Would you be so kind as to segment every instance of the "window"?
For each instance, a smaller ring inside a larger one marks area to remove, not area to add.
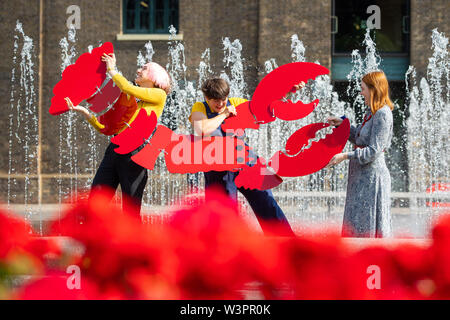
[[[123,0],[123,32],[126,34],[153,34],[157,33],[162,34],[169,34],[169,26],[172,25],[178,30],[178,11],[179,5],[178,0]]]
[[[365,48],[361,47],[369,23],[376,28],[371,28],[370,35],[376,44],[377,50],[383,59],[381,67],[386,73],[389,80],[404,80],[404,76],[409,64],[409,0],[334,0],[333,5],[332,28],[332,52],[333,60],[332,67],[334,80],[344,80],[351,67],[350,63],[351,59],[350,54],[354,49],[358,49],[362,55],[365,53]]]

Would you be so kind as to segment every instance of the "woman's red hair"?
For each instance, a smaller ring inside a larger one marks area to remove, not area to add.
[[[388,81],[384,72],[382,71],[376,71],[366,74],[361,80],[368,86],[370,93],[370,106],[372,114],[374,114],[380,109],[387,104],[392,110],[394,109],[393,104],[389,96],[389,86]]]

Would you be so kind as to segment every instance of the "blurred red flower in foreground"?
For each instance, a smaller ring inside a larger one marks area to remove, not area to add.
[[[430,263],[432,264],[431,273],[431,279],[435,282],[432,284],[436,287],[433,296],[448,299],[450,299],[450,215],[444,215],[435,226],[432,233],[433,241],[430,251]]]
[[[86,202],[80,202],[67,212],[64,218],[55,224],[55,233],[70,237],[82,245],[84,250],[72,254],[64,260],[80,267],[81,289],[70,289],[67,283],[69,274],[48,269],[46,276],[21,288],[17,297],[25,299],[234,299],[262,297],[268,299],[399,299],[450,298],[450,218],[445,218],[436,225],[433,232],[433,243],[430,247],[404,244],[391,248],[379,245],[356,250],[335,233],[324,237],[302,237],[290,238],[266,236],[251,229],[239,214],[234,203],[230,203],[230,199],[220,194],[203,204],[188,206],[175,212],[166,224],[161,225],[143,224],[133,213],[125,212],[109,202],[109,197],[99,192],[95,194]],[[24,226],[12,220],[5,219],[12,226],[5,231],[1,223],[1,238],[5,238],[14,228],[15,242],[22,248],[34,248],[31,252],[38,257],[49,250],[27,242],[28,232]],[[13,246],[10,242],[1,243],[0,260]]]
[[[57,243],[51,239],[45,238],[40,238],[35,235],[29,223],[22,219],[7,212],[0,211],[0,262],[4,263],[13,262],[14,258],[20,255],[26,255],[34,265],[35,268],[40,266],[47,256],[58,257],[61,251]]]
[[[180,297],[184,299],[231,299],[242,298],[242,294],[238,292],[247,282],[255,280],[258,272],[262,278],[267,268],[275,269],[278,264],[275,250],[273,246],[267,244],[266,238],[250,229],[244,220],[239,216],[236,204],[230,204],[230,199],[218,193],[202,206],[178,211],[173,216],[166,229],[171,238],[170,245],[176,257],[176,265],[164,270],[165,275],[178,285],[180,290]]]
[[[50,239],[39,238],[33,235],[31,226],[26,221],[11,214],[5,211],[0,211],[0,299],[9,297],[6,283],[15,276],[37,274],[44,272],[45,263],[45,259],[49,257],[57,257],[60,253],[60,249],[58,245]]]
[[[148,292],[136,287],[136,283],[132,278],[137,276],[142,269],[149,275],[157,275],[168,259],[162,259],[165,254],[164,249],[167,237],[156,228],[141,223],[134,213],[123,211],[117,206],[110,202],[110,197],[101,190],[92,194],[89,201],[81,201],[67,213],[63,219],[54,225],[54,232],[74,239],[83,245],[84,253],[71,263],[80,266],[82,277],[89,279],[98,286],[100,298],[140,298]]]
[[[96,286],[88,280],[84,279],[80,288],[78,289],[69,289],[67,285],[68,275],[61,272],[50,272],[38,280],[37,280],[25,286],[20,292],[18,296],[20,299],[27,300],[75,300],[98,299],[99,297]]]

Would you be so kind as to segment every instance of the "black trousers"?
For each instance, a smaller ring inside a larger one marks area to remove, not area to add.
[[[102,161],[97,171],[92,184],[91,192],[97,190],[104,188],[110,191],[115,191],[120,183],[123,196],[123,209],[132,212],[139,216],[140,212],[144,188],[145,188],[148,177],[147,169],[137,164],[131,160],[131,153],[123,155],[118,154],[113,150],[119,146],[112,143],[110,143],[106,150]],[[111,192],[111,199],[114,195],[114,192]]]

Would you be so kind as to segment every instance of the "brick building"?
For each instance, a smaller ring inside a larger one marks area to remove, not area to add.
[[[0,40],[2,44],[0,51],[0,105],[12,112],[11,94],[15,28],[18,20],[23,24],[24,33],[34,41],[34,77],[31,81],[35,88],[36,128],[38,135],[35,143],[30,144],[31,152],[15,146],[9,155],[11,134],[1,135],[0,142],[3,151],[0,157],[0,201],[5,202],[10,194],[17,193],[12,202],[44,203],[56,201],[54,196],[58,184],[55,179],[59,176],[59,184],[72,184],[75,175],[78,182],[92,178],[92,159],[84,158],[81,150],[78,163],[79,173],[57,159],[59,136],[55,133],[62,124],[47,112],[52,95],[52,88],[60,78],[61,58],[60,40],[68,34],[67,23],[79,9],[79,27],[75,46],[78,54],[87,51],[88,46],[108,41],[113,43],[121,71],[129,78],[133,78],[136,68],[136,57],[139,50],[144,50],[144,44],[151,39],[155,53],[153,60],[165,66],[167,59],[168,24],[172,23],[178,26],[177,40],[181,40],[185,47],[188,76],[193,78],[205,48],[211,48],[211,62],[214,72],[219,72],[223,66],[222,37],[241,40],[245,62],[245,77],[251,91],[261,77],[264,61],[274,57],[279,65],[290,62],[291,35],[297,34],[306,47],[307,61],[317,61],[332,70],[332,78],[339,82],[339,62],[349,58],[350,46],[340,40],[356,36],[344,26],[349,23],[361,27],[358,21],[371,15],[363,10],[373,2],[380,8],[381,18],[380,34],[384,33],[392,44],[383,55],[394,59],[393,65],[414,65],[417,69],[419,76],[424,75],[431,52],[431,30],[435,28],[449,36],[450,32],[447,15],[450,10],[450,2],[446,0],[424,0],[366,1],[362,1],[318,0],[313,1],[301,0],[272,1],[268,0],[228,0],[224,1],[208,0],[167,0],[149,1],[99,0],[95,1],[81,0],[9,0],[0,2],[1,27]],[[76,122],[80,142],[90,134],[80,117]],[[13,120],[6,112],[0,118],[0,125],[5,131]],[[25,159],[26,154],[34,156],[26,163],[18,159],[11,172],[10,158]],[[102,146],[106,144],[105,137],[94,137],[95,142]],[[25,200],[23,193],[24,188],[34,190]],[[16,62],[16,74],[20,70]],[[99,147],[99,153],[103,153],[103,147]],[[384,32],[385,24],[389,30]]]

